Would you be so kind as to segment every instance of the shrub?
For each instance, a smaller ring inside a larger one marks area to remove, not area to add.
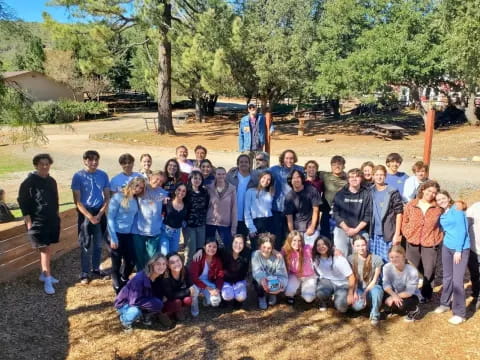
[[[61,100],[57,102],[52,101],[40,102],[36,102],[33,107],[41,123],[63,123],[72,122],[76,120],[83,120],[88,115],[96,115],[104,113],[107,113],[108,109],[105,103],[91,101],[85,102],[80,102],[69,100]]]

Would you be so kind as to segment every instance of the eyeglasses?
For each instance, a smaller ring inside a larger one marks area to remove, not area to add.
[[[256,158],[256,161],[267,161],[263,158]]]

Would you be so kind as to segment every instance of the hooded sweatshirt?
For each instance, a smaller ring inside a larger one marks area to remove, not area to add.
[[[353,228],[363,221],[368,224],[371,220],[372,214],[372,200],[370,192],[367,188],[361,186],[358,192],[356,193],[351,192],[347,183],[335,196],[333,202],[333,216],[336,222],[337,226],[339,226],[341,222],[345,222],[346,225]]]

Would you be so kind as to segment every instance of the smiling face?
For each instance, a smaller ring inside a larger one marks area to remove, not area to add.
[[[164,274],[167,268],[167,263],[165,259],[163,258],[159,258],[153,265],[153,272],[158,276]]]
[[[291,168],[295,163],[295,158],[293,153],[291,152],[286,152],[284,156],[283,163],[284,166],[288,168]]]
[[[84,160],[84,164],[88,172],[94,172],[98,168],[99,162],[99,158],[95,156],[90,157],[92,158],[88,158]]]
[[[197,174],[195,175],[193,175],[191,179],[192,187],[196,189],[198,189],[201,185],[203,180],[201,176]]]
[[[447,209],[450,205],[451,199],[447,196],[445,194],[439,193],[436,196],[436,201],[439,206],[444,209]]]
[[[132,174],[134,165],[134,162],[131,162],[127,161],[121,164],[120,164],[122,168],[123,172],[124,173],[128,175]]]
[[[168,261],[168,266],[171,272],[173,273],[177,273],[177,274],[181,272],[183,268],[183,263],[179,255],[174,255],[170,257]]]
[[[206,157],[206,153],[204,149],[203,149],[200,148],[195,151],[195,156],[197,161],[201,161],[205,159]]]
[[[204,162],[203,164],[202,162],[200,169],[204,178],[208,177],[211,173],[212,172],[212,168],[210,164],[208,162]]]
[[[271,174],[267,173],[262,176],[259,181],[262,188],[267,188],[271,183]]]
[[[391,251],[388,256],[391,263],[397,268],[403,268],[405,264],[405,257],[404,255],[400,253],[395,251]]]
[[[176,150],[176,155],[178,160],[183,162],[187,159],[188,155],[188,151],[186,147],[179,147],[177,151]]]
[[[300,251],[301,250],[303,246],[303,242],[301,237],[299,236],[295,236],[292,238],[291,245],[292,249],[296,251]]]
[[[264,258],[268,258],[271,256],[272,252],[272,244],[268,241],[265,242],[261,244],[259,249],[261,253],[261,254]]]
[[[319,254],[326,257],[328,253],[328,247],[323,240],[319,240],[316,245],[316,249]]]
[[[422,199],[427,202],[429,202],[429,203],[434,201],[438,192],[436,187],[428,187],[423,191],[423,195]]]
[[[155,174],[150,177],[150,186],[153,188],[157,188],[162,186],[166,181],[166,180],[165,176],[159,174]]]
[[[318,170],[317,166],[313,163],[308,163],[305,169],[306,174],[308,177],[315,178],[317,174]]]
[[[216,242],[210,242],[205,245],[205,252],[207,256],[213,256],[217,253],[217,249],[218,247]]]
[[[398,170],[401,164],[401,163],[395,160],[391,160],[393,161],[388,162],[387,167],[391,172],[392,173],[394,174],[399,171]]]
[[[142,168],[145,170],[150,170],[152,163],[152,159],[148,156],[144,156],[141,160]]]
[[[179,200],[183,200],[185,197],[187,193],[187,189],[185,185],[182,184],[177,187],[175,191],[175,198]]]
[[[177,164],[173,161],[169,161],[167,166],[167,170],[168,176],[173,177],[174,177],[178,170],[178,168]]]
[[[420,182],[421,182],[425,181],[427,177],[427,173],[425,169],[423,168],[421,169],[416,171],[415,174],[415,175]]]
[[[373,173],[373,169],[372,167],[367,165],[363,169],[363,176],[365,180],[370,181],[372,180]]]
[[[299,191],[303,189],[302,179],[301,175],[296,171],[295,171],[292,176],[291,181],[292,187],[295,191]]]
[[[351,173],[349,174],[348,175],[348,183],[350,188],[354,188],[357,189],[359,188],[361,184],[362,178],[359,174],[355,173]]]
[[[343,163],[339,161],[331,163],[331,172],[336,176],[340,176],[343,172],[345,167]]]
[[[375,184],[382,185],[384,184],[386,176],[385,172],[382,170],[377,170],[373,176],[373,177]]]
[[[354,251],[363,257],[366,257],[368,253],[367,250],[367,244],[365,240],[363,239],[357,239],[359,240],[355,240],[353,244]]]
[[[247,156],[243,156],[239,158],[238,163],[238,167],[240,172],[249,172],[250,170],[250,161],[248,157]]]
[[[38,162],[35,166],[36,171],[39,176],[44,177],[48,176],[51,165],[50,161],[47,159],[43,158],[38,161]]]
[[[243,250],[245,248],[245,244],[243,239],[240,237],[235,237],[233,240],[232,245],[232,249],[235,254],[240,254]]]

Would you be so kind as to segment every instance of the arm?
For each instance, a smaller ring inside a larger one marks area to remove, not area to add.
[[[103,190],[104,198],[104,202],[99,212],[96,216],[98,220],[99,221],[106,212],[108,208],[109,200],[110,202],[110,189],[109,187],[105,187]]]
[[[308,235],[311,235],[315,232],[319,218],[320,211],[318,206],[314,206],[313,208],[312,219],[311,223],[309,227],[306,231],[307,236]]]
[[[201,289],[206,289],[207,287],[205,283],[199,279],[199,275],[201,272],[201,268],[200,270],[201,265],[201,261],[193,261],[190,263],[189,270],[189,274],[192,281],[195,285]]]
[[[239,126],[238,140],[239,144],[239,152],[242,152],[243,150],[244,143],[243,134],[243,130],[242,123],[243,117],[240,121]]]
[[[98,220],[90,213],[80,201],[81,197],[80,190],[72,190],[73,194],[73,199],[76,206],[79,212],[85,216],[92,224],[97,224]]]
[[[249,230],[250,234],[254,234],[258,231],[257,230],[254,224],[251,209],[254,203],[256,194],[255,195],[256,191],[247,190],[245,198],[244,217],[245,223],[247,227]]]
[[[236,196],[236,192],[235,189],[232,193],[231,203],[232,201],[231,209],[231,231],[232,235],[235,235],[237,230],[237,205]],[[233,185],[229,185],[232,186],[233,188]]]
[[[262,282],[268,275],[264,270],[260,260],[261,255],[258,250],[256,251],[255,251],[253,256],[252,259],[252,276],[257,282],[257,283],[261,284]]]
[[[294,224],[293,215],[289,214],[287,216],[286,214],[288,228],[289,232],[293,231],[294,229]]]
[[[354,295],[356,284],[356,282],[354,274],[352,272],[352,274],[348,276],[348,287],[347,302],[349,305],[353,304]]]
[[[108,232],[110,236],[111,242],[111,247],[115,249],[118,244],[118,239],[116,231],[115,222],[116,224],[116,216],[117,216],[120,204],[118,197],[114,196],[111,200],[107,215],[107,226]]]
[[[377,267],[374,272],[374,275],[371,282],[368,284],[365,290],[365,294],[366,293],[372,289],[377,283],[381,272],[381,267]]]
[[[18,199],[17,200],[21,209],[22,213],[24,217],[24,221],[28,231],[30,229],[32,225],[31,214],[31,207],[33,199],[31,197],[30,192],[28,188],[28,185],[25,180],[21,185],[19,191]]]

